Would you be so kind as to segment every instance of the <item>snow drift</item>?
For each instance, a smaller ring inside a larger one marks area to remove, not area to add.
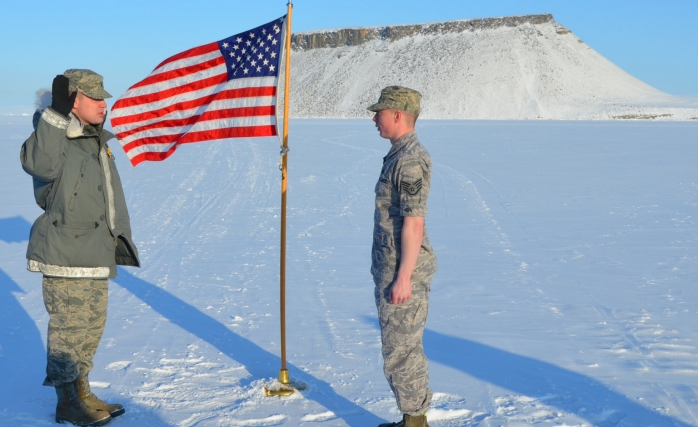
[[[424,94],[422,118],[472,119],[698,119],[698,101],[668,95],[631,76],[598,53],[547,14],[384,27],[340,29],[298,33],[293,35],[291,116],[296,117],[367,117],[365,107],[376,101],[380,88],[395,84],[415,88]]]

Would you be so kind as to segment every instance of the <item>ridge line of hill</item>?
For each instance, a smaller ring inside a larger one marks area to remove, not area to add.
[[[535,15],[529,15],[459,20],[431,23],[369,27],[361,27],[311,31],[295,33],[292,36],[292,50],[305,50],[323,48],[335,48],[345,46],[357,46],[375,40],[382,40],[392,42],[408,37],[418,35],[430,35],[492,29],[503,27],[515,27],[525,24],[538,25],[553,22],[560,27],[560,34],[570,33],[570,31],[556,23],[551,14],[539,14]]]

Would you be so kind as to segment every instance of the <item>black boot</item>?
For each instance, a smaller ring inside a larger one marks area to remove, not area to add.
[[[86,405],[79,397],[76,390],[74,381],[60,386],[55,387],[58,399],[55,420],[59,423],[69,422],[75,425],[83,427],[92,426],[101,426],[111,422],[111,417],[108,412],[93,409]]]
[[[75,385],[77,393],[80,399],[91,408],[97,410],[106,411],[113,418],[121,415],[125,413],[124,407],[120,404],[110,404],[103,401],[91,392],[88,377],[80,375],[75,381]]]
[[[378,427],[429,427],[427,422],[426,415],[414,416],[403,414],[403,418],[401,421],[392,423],[384,423],[379,425]]]

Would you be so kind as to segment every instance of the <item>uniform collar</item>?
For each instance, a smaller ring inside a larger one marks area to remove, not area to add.
[[[401,149],[410,143],[417,139],[415,130],[407,133],[401,137],[392,145],[390,150],[388,154],[383,158],[384,164],[387,159],[391,157]]]
[[[67,131],[67,136],[70,138],[75,138],[83,136],[97,136],[101,134],[103,127],[104,123],[99,124],[97,125],[83,124],[81,120],[75,114],[71,112],[69,115],[70,122]]]
[[[96,125],[84,125],[75,114],[71,112],[69,116],[70,120],[67,130],[67,136],[69,139],[73,139],[81,137],[90,137],[94,136],[98,137],[98,144],[101,146],[115,136],[111,132],[104,130],[104,125],[106,121]]]

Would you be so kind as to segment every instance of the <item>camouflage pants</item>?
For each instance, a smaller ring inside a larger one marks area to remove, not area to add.
[[[426,413],[432,398],[432,392],[428,387],[428,363],[422,343],[423,334],[428,312],[428,295],[431,278],[425,281],[413,283],[413,295],[407,302],[400,304],[389,304],[390,284],[377,284],[375,291],[376,302],[381,330],[382,352],[384,363],[384,373],[395,396],[399,410],[407,415],[416,416]]]
[[[93,369],[93,358],[99,345],[105,327],[108,296],[108,279],[63,278],[43,276],[43,297],[45,306],[50,318],[48,328],[46,378],[43,385],[56,386],[74,381],[80,375],[86,375]]]

